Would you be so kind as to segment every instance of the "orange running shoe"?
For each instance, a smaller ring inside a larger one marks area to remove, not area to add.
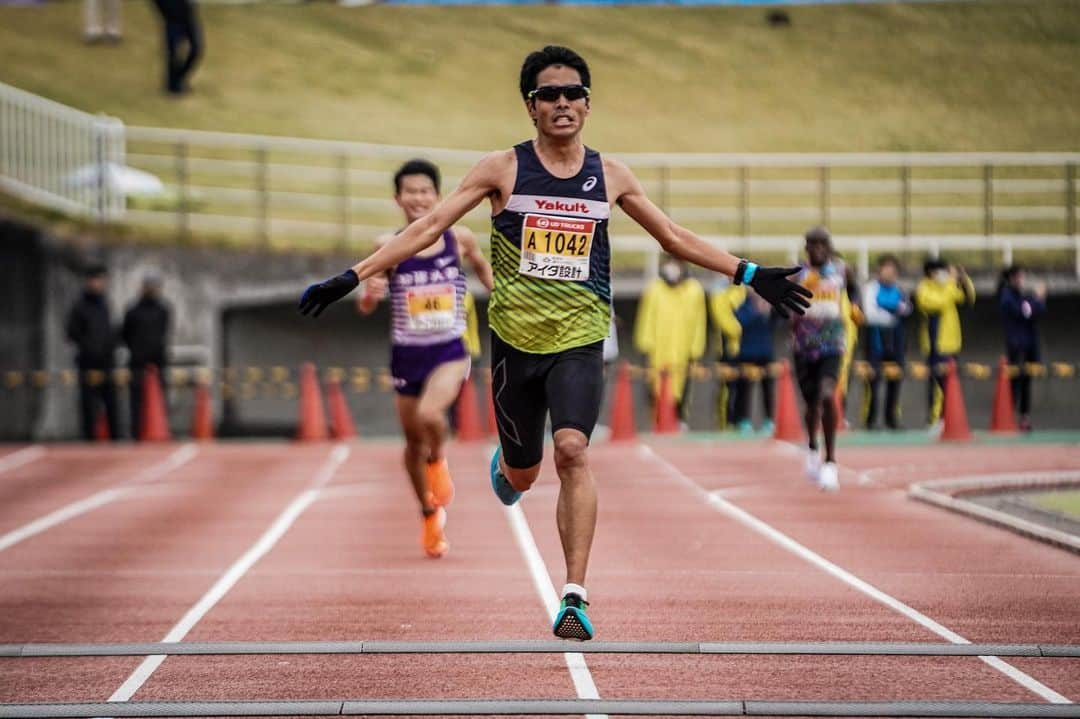
[[[423,517],[422,524],[421,544],[426,555],[430,558],[437,559],[445,555],[449,549],[449,544],[445,537],[444,530],[446,519],[446,512],[442,507],[438,507],[431,515]]]
[[[426,475],[430,491],[437,506],[448,506],[454,498],[455,490],[450,474],[446,457],[426,464]]]

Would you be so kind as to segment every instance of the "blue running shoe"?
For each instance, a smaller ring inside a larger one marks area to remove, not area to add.
[[[594,631],[585,609],[589,604],[576,593],[568,593],[562,600],[560,608],[553,625],[553,634],[559,638],[583,641],[593,639]]]
[[[521,498],[522,494],[513,488],[506,477],[501,471],[499,461],[501,454],[501,446],[496,448],[492,457],[490,467],[490,474],[491,484],[494,492],[500,501],[507,506],[512,506]]]

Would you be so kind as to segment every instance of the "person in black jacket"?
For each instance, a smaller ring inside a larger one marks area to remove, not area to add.
[[[100,407],[104,406],[110,437],[113,441],[119,438],[119,430],[115,388],[112,375],[116,342],[115,330],[112,324],[106,294],[108,279],[105,266],[96,265],[88,268],[83,294],[70,310],[66,325],[67,337],[77,348],[76,364],[79,371],[80,409],[83,438],[93,440],[95,423]]]
[[[1010,365],[1017,365],[1019,372],[1011,381],[1013,398],[1020,416],[1019,422],[1021,430],[1030,431],[1032,427],[1030,419],[1030,389],[1031,379],[1027,365],[1041,361],[1037,324],[1037,318],[1046,312],[1046,286],[1038,282],[1031,291],[1026,284],[1023,267],[1014,264],[1002,272],[997,291],[997,299],[1003,316],[1006,339],[1007,358]]]
[[[144,375],[148,366],[153,365],[159,369],[158,376],[164,393],[167,358],[167,342],[171,319],[169,307],[161,300],[161,280],[155,276],[147,276],[144,280],[140,297],[126,312],[123,323],[122,338],[129,351],[129,367],[131,371],[130,398],[131,432],[132,438],[138,440],[141,435],[141,413]]]
[[[201,25],[195,3],[191,0],[153,0],[163,22],[166,79],[165,88],[167,92],[175,96],[184,94],[190,91],[187,78],[202,55],[203,49],[203,39]]]

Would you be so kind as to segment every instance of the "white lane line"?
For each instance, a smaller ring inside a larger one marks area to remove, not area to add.
[[[537,593],[548,615],[550,624],[554,622],[560,602],[548,570],[539,551],[527,520],[519,505],[505,507],[507,517],[520,550],[529,570]],[[565,652],[564,657],[579,699],[599,699],[600,697],[592,676],[586,664],[583,654],[574,652]],[[586,715],[591,719],[602,719],[608,715]]]
[[[9,471],[34,461],[45,455],[45,448],[39,445],[34,445],[24,448],[0,458],[0,474]]]
[[[278,516],[262,536],[218,578],[214,584],[185,614],[161,641],[166,642],[179,642],[227,593],[257,562],[271,550],[297,519],[318,497],[324,486],[329,482],[340,465],[345,462],[350,453],[348,446],[340,444],[335,446],[316,474],[309,488],[300,493]],[[165,660],[166,655],[151,655],[146,658],[111,696],[108,702],[126,702],[131,698]]]
[[[136,489],[136,486],[157,480],[191,460],[199,451],[194,445],[184,445],[173,452],[164,460],[140,472],[119,486],[108,488],[64,506],[0,536],[0,551],[3,551],[27,539],[78,516],[96,509],[120,498]]]
[[[639,450],[642,455],[651,459],[663,468],[668,475],[696,493],[709,505],[836,578],[915,622],[948,641],[957,644],[970,644],[970,641],[924,614],[870,584],[811,550],[765,522],[722,497],[719,493],[706,490],[672,464],[646,445],[641,445]],[[980,656],[982,661],[1048,702],[1064,704],[1072,703],[1069,699],[1043,684],[1034,678],[995,656]]]

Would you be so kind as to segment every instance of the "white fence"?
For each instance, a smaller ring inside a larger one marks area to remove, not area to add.
[[[25,200],[69,214],[94,218],[100,221],[115,221],[124,217],[125,199],[116,181],[116,175],[125,167],[125,141],[123,123],[113,118],[91,115],[4,84],[0,82],[0,188]]]
[[[445,187],[453,187],[481,152],[211,132],[125,126],[113,119],[89,115],[0,84],[0,186],[22,197],[63,211],[124,223],[158,240],[220,244],[255,248],[363,251],[376,235],[401,224],[400,212],[391,198],[393,170],[405,159],[424,156],[442,166]],[[841,249],[853,252],[862,270],[875,252],[960,253],[995,264],[1020,259],[1080,273],[1080,237],[1077,232],[1077,169],[1080,153],[638,154],[618,155],[633,167],[652,198],[678,222],[716,243],[742,253],[796,255],[802,234],[810,224],[829,224]],[[625,256],[643,253],[646,267],[654,266],[659,248],[633,223],[617,212],[611,224],[618,263],[638,264]],[[164,186],[157,196],[124,196],[112,179],[126,165],[159,178]],[[483,205],[464,219],[482,237],[487,234],[487,208]]]

